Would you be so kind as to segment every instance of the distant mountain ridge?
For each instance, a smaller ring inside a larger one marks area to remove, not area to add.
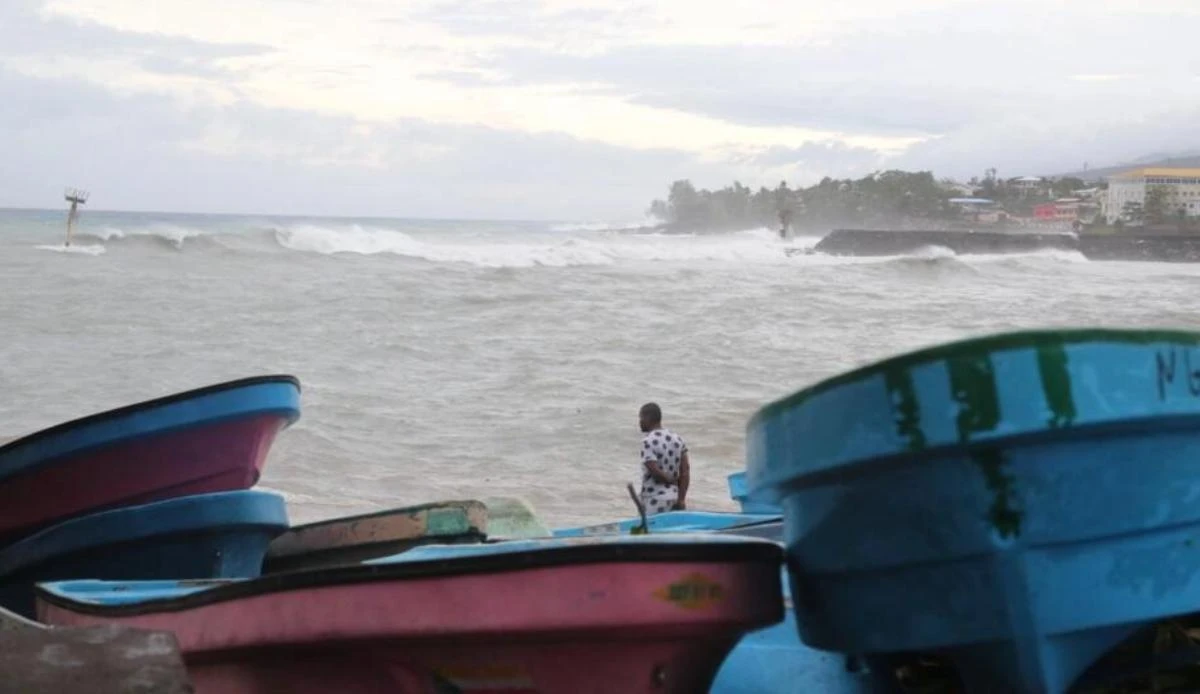
[[[1100,168],[1092,168],[1050,175],[1049,178],[1075,177],[1090,181],[1099,180],[1131,169],[1145,167],[1193,167],[1200,168],[1200,150],[1189,151],[1170,154],[1166,153],[1156,153],[1148,155],[1117,165]]]

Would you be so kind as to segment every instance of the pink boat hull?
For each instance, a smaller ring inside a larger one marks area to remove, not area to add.
[[[175,632],[198,694],[222,694],[406,692],[428,694],[459,691],[476,693],[655,694],[705,692],[721,662],[743,633],[782,620],[778,562],[760,561],[619,561],[461,574],[415,575],[379,580],[360,570],[355,580],[331,585],[295,587],[219,599],[158,601],[140,610],[95,611],[39,596],[38,615],[44,623],[66,626],[108,623]],[[283,575],[253,581],[266,586]],[[357,569],[388,571],[387,564]]]
[[[257,482],[272,442],[287,421],[280,415],[268,414],[226,421],[115,444],[106,448],[73,454],[48,466],[5,480],[0,486],[0,537],[18,536],[59,520],[108,508],[146,503],[193,494],[247,489]]]

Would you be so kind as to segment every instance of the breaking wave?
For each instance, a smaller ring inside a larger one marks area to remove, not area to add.
[[[420,238],[398,230],[358,226],[335,228],[312,225],[298,225],[275,230],[275,237],[280,246],[291,250],[329,255],[348,254],[369,255],[388,254],[439,263],[460,263],[483,267],[559,267],[609,265],[625,262],[684,262],[727,261],[780,263],[789,261],[784,247],[768,232],[756,231],[720,236],[699,237],[650,234],[614,234],[594,237],[574,236],[565,238],[548,235],[501,237],[466,237],[451,235],[439,238]]]
[[[211,241],[219,236],[199,229],[163,223],[129,230],[108,226],[77,233],[76,238],[98,242],[105,245],[126,243],[127,244],[147,243],[180,250],[191,239],[194,243]]]
[[[124,227],[110,226],[81,230],[76,236],[78,244],[66,249],[55,244],[37,247],[47,250],[98,255],[107,252],[152,252],[299,253],[328,256],[389,256],[412,261],[492,268],[607,266],[634,264],[684,264],[729,263],[755,265],[925,264],[1014,262],[1019,258],[1046,261],[1086,262],[1078,252],[1051,250],[1009,255],[957,255],[947,248],[927,247],[905,255],[866,257],[830,256],[812,251],[820,237],[804,236],[782,241],[771,228],[721,234],[670,234],[641,229],[625,231],[599,225],[549,226],[527,231],[398,229],[387,226],[318,221],[292,224],[246,223],[214,229],[167,223]]]
[[[103,254],[106,250],[103,245],[74,245],[70,246],[60,245],[37,245],[35,249],[68,254],[73,254],[95,256]]]
[[[917,266],[925,265],[932,266],[947,264],[982,265],[989,264],[1024,264],[1054,262],[1086,263],[1090,261],[1079,251],[1051,248],[1010,253],[972,254],[959,254],[947,247],[935,245],[929,245],[915,249],[908,253],[890,255],[864,256],[831,255],[815,252],[809,257],[819,257],[854,264],[898,264]]]
[[[648,218],[644,218],[623,223],[597,222],[567,222],[557,223],[550,226],[550,231],[563,233],[572,232],[605,231],[646,230],[655,228],[661,222]]]

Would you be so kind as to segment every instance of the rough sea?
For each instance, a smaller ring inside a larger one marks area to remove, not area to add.
[[[970,335],[1043,326],[1164,326],[1200,329],[1194,302],[1200,295],[1200,265],[1090,262],[1073,253],[959,257],[936,247],[909,256],[849,259],[786,253],[786,248],[812,246],[817,237],[782,241],[768,229],[708,236],[618,232],[601,224],[290,218],[84,212],[72,249],[63,249],[65,211],[0,211],[0,438],[14,437],[97,411],[235,378],[287,372],[301,379],[303,416],[274,444],[261,485],[285,493],[294,522],[442,499],[521,496],[551,525],[629,517],[634,512],[623,485],[637,478],[637,407],[651,399],[663,405],[666,425],[684,437],[693,453],[691,508],[730,509],[725,477],[743,466],[744,423],[758,407],[827,376],[901,351]]]

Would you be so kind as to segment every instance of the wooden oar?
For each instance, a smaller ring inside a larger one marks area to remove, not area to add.
[[[46,626],[5,609],[0,608],[0,632],[46,629]]]
[[[646,512],[643,504],[635,490],[632,483],[627,483],[627,490],[637,509],[642,524],[631,529],[631,535],[649,534]]]

